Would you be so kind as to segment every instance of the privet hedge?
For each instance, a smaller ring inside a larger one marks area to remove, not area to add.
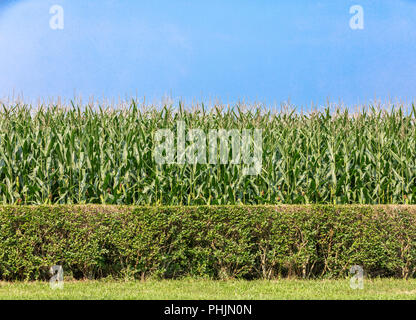
[[[0,280],[22,280],[49,279],[48,269],[53,265],[63,265],[65,276],[76,278],[101,278],[110,276],[117,278],[177,278],[186,276],[219,279],[235,278],[254,279],[261,278],[268,279],[280,277],[328,278],[345,277],[352,265],[361,265],[368,276],[397,277],[403,278],[414,277],[416,269],[416,208],[409,206],[248,206],[158,207],[88,206],[0,206]]]

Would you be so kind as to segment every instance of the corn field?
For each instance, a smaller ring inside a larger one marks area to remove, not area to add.
[[[353,113],[345,109],[325,110],[303,113],[292,110],[277,111],[245,106],[226,107],[216,106],[208,110],[202,105],[189,110],[183,107],[140,107],[133,101],[129,107],[115,109],[72,105],[68,108],[53,106],[35,109],[23,104],[2,107],[0,114],[0,202],[4,204],[78,204],[91,203],[137,205],[203,205],[226,204],[305,204],[313,203],[332,204],[416,204],[416,139],[415,108],[390,107],[386,109],[370,106]],[[241,174],[241,164],[168,164],[161,166],[154,161],[154,136],[157,129],[166,128],[174,130],[178,120],[185,121],[187,128],[216,129],[262,129],[262,174],[250,176]]]

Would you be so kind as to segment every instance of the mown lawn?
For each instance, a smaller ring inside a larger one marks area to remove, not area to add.
[[[12,283],[0,282],[0,299],[79,299],[83,300],[92,299],[136,299],[140,300],[153,299],[167,300],[212,299],[249,299],[281,299],[285,300],[302,299],[416,299],[416,280],[401,280],[385,279],[365,280],[364,289],[350,289],[349,280],[289,280],[267,281],[216,281],[187,279],[185,280],[159,281],[148,281],[144,282],[136,281],[73,281],[65,282],[63,289],[52,290],[47,282],[18,282]]]

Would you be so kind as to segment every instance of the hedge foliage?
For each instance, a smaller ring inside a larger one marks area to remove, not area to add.
[[[150,277],[165,278],[179,278],[184,276],[220,279],[235,278],[254,279],[261,278],[268,279],[280,277],[329,278],[346,277],[352,265],[362,265],[368,276],[397,277],[406,278],[415,276],[416,266],[416,208],[411,206],[333,206],[327,205],[305,206],[216,206],[194,207],[135,207],[86,205],[88,206],[0,206],[0,280],[22,280],[49,279],[48,269],[54,265],[63,265],[65,276],[76,278],[101,278],[105,277],[146,279]]]

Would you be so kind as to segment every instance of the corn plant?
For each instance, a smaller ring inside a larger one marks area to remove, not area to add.
[[[20,103],[13,106],[3,106],[0,115],[0,201],[4,204],[74,204],[88,203],[150,205],[274,204],[298,204],[319,203],[342,204],[416,204],[416,143],[415,106],[410,111],[401,106],[392,106],[387,110],[372,105],[355,112],[340,108],[301,113],[294,110],[272,111],[264,108],[239,105],[233,107],[217,106],[207,109],[203,104],[189,110],[183,106],[139,107],[133,100],[129,107],[111,108],[72,105],[68,107],[52,105],[36,109]],[[172,164],[158,165],[154,159],[154,136],[157,129],[165,128],[174,130],[179,120],[184,121],[188,128],[240,130],[257,128],[263,130],[262,169],[260,175],[241,175],[242,166],[237,164]]]

